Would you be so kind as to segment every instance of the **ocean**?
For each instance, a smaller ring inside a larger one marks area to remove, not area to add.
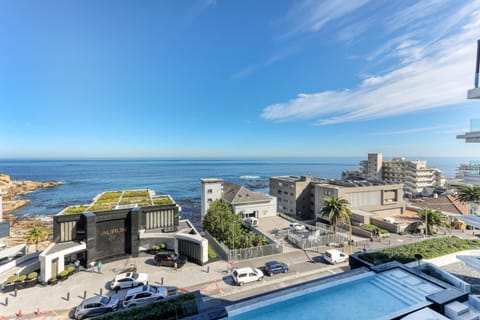
[[[31,200],[31,204],[14,212],[15,215],[39,215],[56,214],[67,206],[90,203],[94,196],[104,191],[127,189],[152,189],[158,194],[170,194],[182,208],[181,217],[190,219],[196,226],[200,221],[200,178],[216,177],[245,186],[253,190],[268,193],[269,176],[288,175],[308,175],[321,178],[339,179],[343,170],[359,168],[359,161],[366,159],[350,157],[338,158],[331,158],[288,158],[260,159],[160,159],[126,160],[53,160],[7,159],[0,160],[0,173],[11,175],[12,180],[61,181],[65,183],[55,188],[43,189],[27,194],[23,198]],[[454,177],[456,168],[461,163],[467,163],[470,159],[462,158],[418,158],[426,160],[428,167],[437,167],[448,177]]]

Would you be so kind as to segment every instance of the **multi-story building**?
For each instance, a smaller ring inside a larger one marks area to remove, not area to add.
[[[320,179],[309,177],[311,176],[303,176],[299,177],[295,176],[278,176],[274,177],[270,177],[269,181],[270,189],[269,194],[277,198],[277,212],[298,216],[302,218],[314,218],[314,199],[313,184],[325,181]]]
[[[314,196],[315,212],[317,219],[322,217],[321,211],[323,207],[323,200],[327,197],[336,197],[348,200],[350,209],[356,209],[372,213],[380,217],[403,214],[405,210],[405,203],[403,200],[403,184],[388,184],[379,182],[359,181],[331,181],[327,183],[318,183],[314,184]]]
[[[209,205],[212,202],[220,199],[229,203],[234,213],[241,214],[245,217],[260,217],[275,216],[277,212],[277,198],[262,193],[249,190],[242,186],[228,182],[223,182],[223,179],[213,178],[205,178],[200,180],[202,184],[201,203],[201,214],[202,220],[208,211]]]
[[[407,195],[416,195],[420,193],[427,187],[439,187],[445,185],[445,178],[440,170],[436,168],[428,168],[425,160],[406,160],[402,157],[394,158],[390,160],[383,160],[381,153],[368,154],[368,161],[361,161],[361,176],[369,180],[380,180],[393,183],[400,183],[404,184],[404,190]]]

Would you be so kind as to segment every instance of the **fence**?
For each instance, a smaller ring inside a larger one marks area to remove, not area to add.
[[[229,250],[229,261],[237,261],[249,259],[266,256],[276,254],[283,253],[283,246],[277,243],[273,243],[271,244],[254,247],[239,249],[233,249]]]

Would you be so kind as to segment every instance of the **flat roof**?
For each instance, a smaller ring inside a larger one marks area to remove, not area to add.
[[[175,204],[175,201],[168,195],[156,195],[154,190],[147,189],[135,189],[131,190],[125,190],[109,191],[103,192],[94,197],[93,201],[89,204],[72,206],[67,207],[58,214],[62,215],[89,212],[89,211],[93,212],[141,207],[170,204]]]

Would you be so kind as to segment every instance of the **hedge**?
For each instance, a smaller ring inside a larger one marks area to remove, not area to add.
[[[110,313],[95,319],[108,320],[156,320],[160,319],[165,320],[173,320],[193,315],[198,314],[198,309],[196,297],[195,293],[185,293],[177,297],[159,301],[141,307],[137,307],[113,313]]]
[[[393,261],[397,261],[401,263],[408,263],[416,260],[415,255],[420,254],[425,259],[429,259],[465,250],[474,249],[480,249],[480,240],[449,238],[434,238],[418,242],[390,248],[374,252],[359,255],[359,258],[375,265],[377,265]]]

